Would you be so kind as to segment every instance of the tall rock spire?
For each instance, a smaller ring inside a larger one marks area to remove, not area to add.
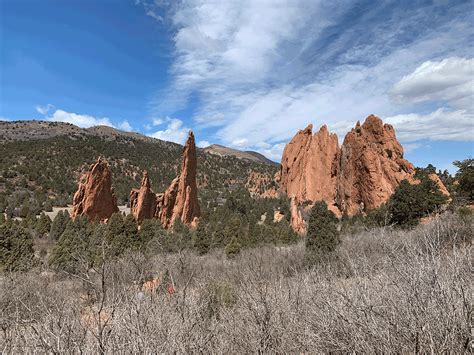
[[[155,194],[151,189],[147,171],[145,172],[139,189],[133,189],[130,194],[130,202],[131,212],[139,225],[145,219],[156,218],[160,220],[164,228],[171,228],[177,219],[189,226],[195,227],[200,216],[200,210],[197,192],[196,174],[197,170],[197,156],[194,135],[190,130],[186,144],[183,150],[180,175],[174,179],[164,193]]]
[[[138,224],[140,224],[145,219],[150,219],[154,217],[156,206],[156,197],[151,188],[148,172],[144,171],[143,177],[141,183],[140,189],[133,189],[130,194],[130,206],[131,212]]]
[[[98,220],[101,221],[107,220],[114,212],[118,212],[118,209],[112,186],[111,173],[107,162],[99,157],[98,161],[90,167],[89,171],[82,175],[76,192],[73,199],[73,206],[72,217],[85,216],[92,221]]]
[[[180,219],[184,224],[193,226],[197,223],[197,219],[200,215],[200,210],[197,193],[196,173],[197,171],[197,158],[194,134],[190,130],[183,152],[180,175],[174,179],[163,195],[158,196],[156,216],[161,220],[165,228],[173,226],[176,220]]]

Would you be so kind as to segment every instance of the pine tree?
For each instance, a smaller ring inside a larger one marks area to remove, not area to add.
[[[236,237],[233,237],[229,243],[225,248],[225,252],[227,256],[227,257],[232,258],[239,254],[241,251],[242,246],[241,245],[238,241]]]
[[[323,201],[318,201],[312,208],[308,224],[308,229],[306,239],[306,248],[307,254],[310,259],[317,260],[327,256],[336,249],[337,245],[340,243],[339,234],[337,227],[338,220],[334,213],[328,210],[326,203]]]
[[[49,237],[53,240],[59,240],[62,234],[65,230],[68,222],[69,220],[69,216],[65,210],[64,212],[60,210],[55,217],[51,225]]]
[[[203,220],[201,220],[194,234],[193,239],[193,245],[194,249],[199,253],[197,254],[203,255],[207,253],[210,249],[211,243],[211,239],[208,234],[206,228],[205,224]]]
[[[33,239],[26,229],[15,225],[10,228],[3,224],[0,228],[0,271],[25,271],[35,266],[36,262],[34,254]]]
[[[51,219],[43,212],[42,212],[39,219],[38,220],[36,225],[36,229],[40,236],[41,237],[42,237],[48,234],[51,228]]]

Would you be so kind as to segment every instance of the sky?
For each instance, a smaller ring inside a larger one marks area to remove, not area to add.
[[[454,172],[452,161],[474,157],[474,1],[408,1],[234,0],[0,0],[0,120],[34,119],[70,122],[83,127],[104,124],[128,131],[135,131],[161,139],[183,143],[189,129],[193,129],[200,147],[216,143],[243,150],[255,150],[278,162],[285,145],[297,131],[312,123],[316,129],[325,124],[343,140],[345,133],[370,114],[375,114],[394,126],[405,149],[405,157],[417,166],[433,165]]]

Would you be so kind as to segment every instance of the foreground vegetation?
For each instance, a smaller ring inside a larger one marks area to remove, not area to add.
[[[59,353],[82,352],[88,353],[137,352],[212,352],[216,353],[271,352],[430,352],[446,352],[461,353],[468,350],[472,312],[471,251],[472,218],[447,213],[409,231],[385,227],[341,236],[341,242],[324,262],[308,263],[303,243],[282,247],[269,246],[245,250],[229,259],[220,248],[202,256],[189,250],[151,255],[142,251],[130,251],[117,258],[104,258],[92,267],[78,258],[75,271],[50,272],[37,269],[24,273],[3,274],[0,283],[0,352],[5,353],[44,352]],[[98,246],[97,258],[105,254],[105,245]]]

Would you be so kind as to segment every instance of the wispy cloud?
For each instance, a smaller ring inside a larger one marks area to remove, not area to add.
[[[85,128],[93,126],[102,125],[114,127],[109,118],[103,117],[105,118],[98,118],[93,116],[73,113],[69,112],[59,109],[58,109],[50,116],[46,118],[51,121],[65,122],[69,123]]]
[[[159,139],[167,141],[171,141],[180,144],[184,144],[186,140],[188,133],[190,129],[183,125],[183,121],[179,119],[175,118],[166,118],[165,120],[167,125],[165,129],[157,131],[153,133],[147,134],[150,136]]]
[[[47,114],[51,109],[55,108],[55,106],[51,104],[48,104],[44,106],[38,105],[35,107],[36,111],[42,114]]]
[[[392,121],[405,141],[421,138],[421,132],[413,122],[420,121],[433,132],[429,138],[438,139],[444,135],[450,139],[466,139],[466,131],[471,127],[468,121],[472,114],[472,107],[467,107],[465,99],[471,97],[468,91],[472,78],[472,55],[473,25],[469,17],[471,4],[467,2],[425,4],[391,1],[364,3],[359,1],[333,2],[309,0],[278,0],[274,2],[252,0],[234,1],[193,0],[159,7],[169,20],[174,32],[175,59],[171,69],[172,85],[157,95],[152,104],[157,115],[164,117],[184,108],[193,100],[195,126],[215,130],[214,137],[222,143],[242,149],[255,149],[277,159],[285,142],[299,129],[312,122],[317,126],[325,122],[341,136],[358,121],[373,113]],[[446,125],[442,116],[458,119],[458,131]],[[433,92],[422,91],[429,84]]]
[[[127,120],[125,120],[121,122],[118,126],[118,128],[124,131],[133,131],[133,128]]]

